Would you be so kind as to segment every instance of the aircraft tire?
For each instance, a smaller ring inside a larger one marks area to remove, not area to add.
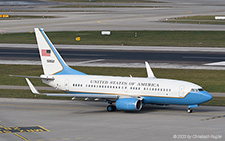
[[[187,113],[192,113],[193,110],[189,108],[187,109]]]
[[[113,112],[116,111],[116,106],[112,105],[108,105],[107,108],[108,113],[109,112]]]

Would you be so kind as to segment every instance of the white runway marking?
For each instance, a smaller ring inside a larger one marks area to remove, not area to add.
[[[225,57],[208,57],[194,56],[183,56],[182,58],[196,59],[224,59],[225,61]]]
[[[225,66],[225,61],[220,61],[222,62],[217,62],[204,64],[204,65],[213,66]]]
[[[98,59],[94,60],[90,60],[88,61],[77,62],[74,64],[83,64],[88,63],[99,62],[104,60],[106,59]]]

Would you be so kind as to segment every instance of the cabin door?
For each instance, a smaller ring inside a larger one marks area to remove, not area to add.
[[[184,86],[180,86],[179,89],[179,95],[178,93],[179,97],[183,97],[184,95],[184,91],[185,87]]]
[[[65,90],[68,91],[69,91],[69,81],[67,80],[65,80]]]

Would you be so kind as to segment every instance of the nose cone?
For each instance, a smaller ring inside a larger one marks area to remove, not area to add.
[[[211,94],[206,91],[202,91],[201,94],[202,99],[203,103],[210,101],[213,97]]]

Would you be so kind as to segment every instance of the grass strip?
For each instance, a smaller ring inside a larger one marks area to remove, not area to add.
[[[180,17],[174,18],[172,19],[185,20],[215,20],[215,16],[213,15],[201,15],[199,16],[190,16]]]
[[[183,17],[171,18],[164,21],[166,22],[181,23],[199,24],[220,24],[224,25],[225,24],[225,20],[215,20],[215,15],[206,15],[202,16],[187,16]]]
[[[210,101],[203,104],[201,105],[214,106],[225,106],[225,97],[212,97],[214,98]]]
[[[153,68],[154,73],[157,78],[162,78],[175,79],[187,81],[195,83],[203,87],[206,91],[213,92],[225,92],[225,71],[223,70],[196,70],[174,69],[163,69]],[[0,65],[0,75],[1,73],[0,81],[0,85],[27,85],[26,81],[22,78],[10,77],[9,74],[20,75],[40,76],[43,72],[41,66],[29,65]],[[93,75],[100,75],[121,76],[125,76],[129,77],[131,75],[134,77],[146,77],[146,70],[143,68],[123,68],[95,67],[72,67],[82,72]],[[47,86],[41,82],[42,81],[36,79],[32,79],[32,83],[33,82],[35,86]]]
[[[101,35],[101,31],[63,31],[61,32],[46,32],[46,33],[54,44],[61,44],[84,45],[117,45],[140,46],[171,46],[192,47],[225,47],[225,31],[112,31],[110,36],[105,36]],[[5,34],[0,34],[0,43],[11,43],[32,44],[36,44],[36,41],[34,33],[9,33]],[[75,41],[76,37],[80,37],[82,39],[79,41]]]
[[[0,18],[0,20],[14,20],[29,19],[40,18],[44,19],[49,18],[57,18],[54,16],[43,16],[45,15],[41,16],[37,16],[25,15],[11,15],[7,18]]]
[[[22,98],[37,99],[56,99],[67,100],[71,100],[71,97],[51,97],[40,95],[35,96],[30,90],[10,90],[0,89],[0,97],[5,98]],[[63,93],[65,92],[59,91],[41,91],[39,92],[48,93]]]

